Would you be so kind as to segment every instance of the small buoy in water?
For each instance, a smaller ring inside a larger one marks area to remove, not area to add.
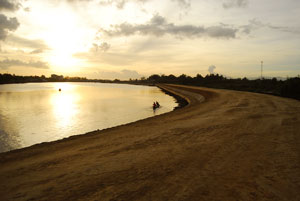
[[[59,88],[59,91],[61,91],[61,88]]]

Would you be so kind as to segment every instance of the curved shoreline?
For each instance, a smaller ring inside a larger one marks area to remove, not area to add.
[[[259,94],[185,86],[171,85],[160,85],[165,89],[188,99],[189,105],[181,109],[135,122],[99,131],[94,131],[83,135],[75,136],[55,142],[45,143],[22,149],[0,154],[0,200],[94,200],[98,199],[105,200],[237,200],[299,200],[300,164],[298,155],[300,151],[300,105],[299,101]]]
[[[156,85],[156,88],[157,86],[160,90],[161,88],[161,91],[170,96],[174,97],[174,100],[175,98],[177,105],[178,103],[178,106],[174,108],[174,110],[182,108],[188,105],[189,103],[188,99],[181,96],[180,95],[173,92],[171,91],[173,90],[169,90],[169,91],[164,88],[164,87],[160,85]]]

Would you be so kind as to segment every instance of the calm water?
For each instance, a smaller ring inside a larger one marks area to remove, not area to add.
[[[131,122],[171,111],[177,106],[174,98],[165,94],[155,87],[114,84],[90,83],[29,83],[27,84],[20,84],[0,85],[0,152],[29,146],[38,143],[52,141],[78,134],[82,134],[94,130],[107,128]],[[152,111],[152,103],[157,100],[163,106],[154,112]],[[57,90],[61,88],[61,93]]]

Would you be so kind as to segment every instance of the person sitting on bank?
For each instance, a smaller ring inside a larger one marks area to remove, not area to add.
[[[156,107],[160,107],[160,105],[156,100]]]

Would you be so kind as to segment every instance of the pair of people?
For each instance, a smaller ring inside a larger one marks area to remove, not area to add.
[[[160,104],[156,101],[157,102],[153,102],[153,109],[159,108],[160,106]]]

